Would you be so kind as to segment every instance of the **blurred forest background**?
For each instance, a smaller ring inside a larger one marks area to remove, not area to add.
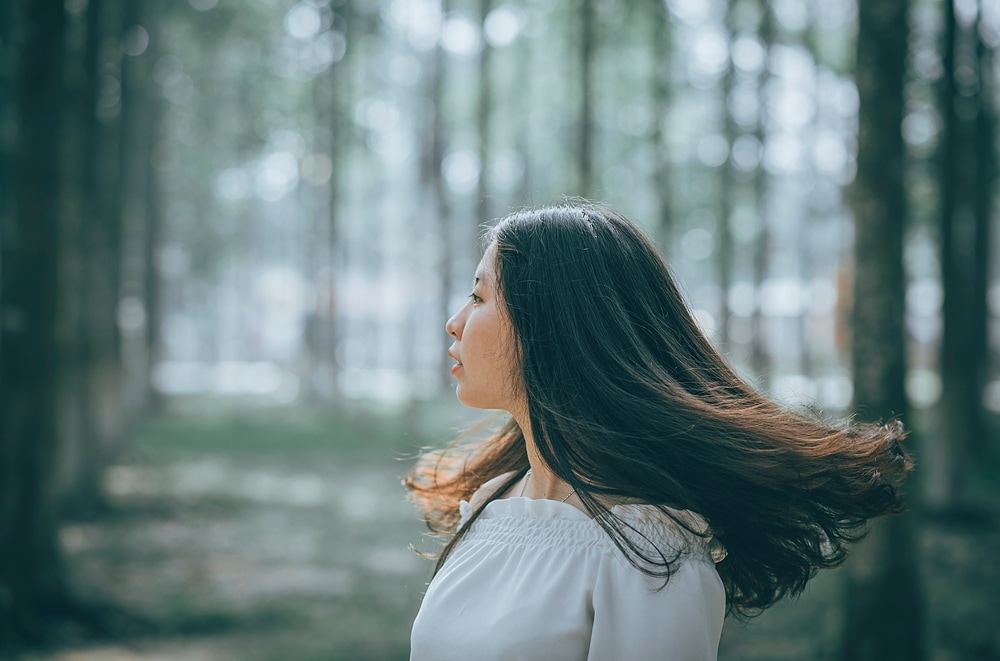
[[[477,415],[453,403],[442,324],[470,287],[481,226],[515,208],[577,195],[603,200],[637,220],[662,247],[705,331],[746,378],[787,404],[872,419],[903,418],[917,459],[906,515],[881,522],[842,569],[820,573],[802,597],[724,631],[721,659],[931,659],[943,661],[1000,659],[1000,283],[996,127],[1000,105],[1000,3],[992,0],[55,0],[1,0],[0,5],[0,657],[23,659],[402,659],[430,565],[407,547],[434,550],[399,483],[418,447],[441,444]]]

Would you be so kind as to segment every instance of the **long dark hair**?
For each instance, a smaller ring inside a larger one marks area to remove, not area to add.
[[[551,471],[574,488],[583,504],[638,569],[669,581],[678,557],[650,552],[603,503],[626,499],[655,505],[693,533],[716,538],[728,553],[716,566],[725,586],[730,612],[748,616],[802,590],[818,568],[834,567],[845,559],[847,545],[863,537],[868,519],[903,509],[898,486],[913,464],[899,446],[903,426],[895,421],[882,425],[825,422],[820,416],[783,408],[742,381],[700,331],[667,268],[651,242],[627,218],[586,200],[519,211],[499,221],[485,236],[495,247],[496,286],[513,327],[535,445]],[[483,507],[458,530],[458,500],[467,499],[486,480],[514,471],[493,497],[499,496],[527,471],[528,465],[523,432],[513,420],[481,440],[456,442],[446,450],[423,455],[406,482],[432,530],[452,536],[438,558],[438,569]],[[689,509],[706,519],[708,532],[671,513]]]

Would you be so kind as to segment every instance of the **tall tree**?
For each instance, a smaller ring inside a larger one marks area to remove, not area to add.
[[[15,66],[17,51],[15,40],[15,25],[20,23],[18,13],[21,3],[16,1],[10,1],[0,4],[0,217],[4,216],[12,210],[9,192],[13,188],[10,180],[12,159],[14,131],[9,129],[15,123],[15,98],[11,91],[15,88]],[[0,245],[4,237],[0,234]]]
[[[167,4],[134,0],[130,4],[137,5],[135,12],[136,27],[130,28],[146,30],[149,45],[143,52],[127,58],[122,64],[123,95],[122,99],[123,131],[132,130],[131,134],[123,133],[128,149],[122,151],[122,184],[127,183],[127,170],[134,170],[138,175],[138,185],[122,186],[122,223],[125,219],[125,212],[131,205],[144,220],[142,290],[144,297],[145,323],[143,330],[144,355],[142,384],[145,391],[144,412],[161,412],[165,404],[160,393],[153,383],[153,368],[163,355],[163,280],[159,257],[164,242],[165,224],[160,178],[154,164],[154,147],[157,141],[163,112],[163,99],[152,82],[151,72],[158,56],[163,53],[160,27]],[[108,386],[121,389],[117,379],[109,379]],[[118,295],[119,281],[114,283]],[[117,448],[112,445],[109,449],[113,453]]]
[[[424,69],[425,96],[431,101],[428,105],[427,128],[420,158],[420,192],[430,200],[429,209],[437,224],[436,231],[441,241],[440,280],[439,318],[446,319],[452,314],[450,300],[454,285],[453,246],[450,196],[442,173],[447,147],[447,133],[445,113],[445,87],[447,68],[447,54],[440,39]],[[440,365],[437,372],[440,376],[439,388],[444,389],[450,362],[446,352],[452,339],[442,333],[442,347],[440,353]],[[446,16],[449,9],[449,0],[441,0],[441,15]]]
[[[998,152],[997,135],[1000,118],[997,105],[998,92],[997,47],[988,47],[982,22],[986,0],[981,0],[976,28],[977,58],[979,69],[979,108],[975,133],[977,149],[977,177],[975,211],[977,243],[976,247],[974,285],[977,315],[973,320],[982,357],[979,375],[980,396],[990,369],[989,299],[991,250],[996,239],[993,221],[997,213],[997,187],[1000,174],[1000,156]],[[978,433],[971,439],[973,451],[977,459],[987,458],[999,448],[995,442],[991,448],[988,441],[997,439],[989,433],[988,424],[980,407],[978,419],[982,425]],[[981,395],[978,404],[984,402]],[[992,368],[998,367],[994,361]]]
[[[768,126],[770,122],[764,91],[769,86],[772,51],[776,32],[774,15],[770,1],[760,0],[761,20],[758,32],[763,43],[765,61],[757,81],[757,86],[760,102],[754,134],[760,151],[753,181],[754,197],[758,211],[758,226],[754,249],[754,266],[755,284],[758,291],[768,274],[768,263],[772,248],[771,232],[767,216],[764,212],[772,185],[768,172],[763,166],[763,155],[768,139]],[[765,341],[767,333],[766,322],[761,306],[757,304],[753,310],[752,361],[753,371],[761,387],[766,387],[769,379],[770,359]]]
[[[852,199],[855,218],[854,283],[852,333],[852,358],[854,381],[854,404],[860,419],[883,420],[907,414],[907,401],[904,388],[906,361],[906,339],[904,327],[905,278],[903,264],[903,239],[907,212],[903,177],[904,145],[901,131],[907,38],[907,0],[870,0],[859,5],[856,77],[860,100],[858,146],[858,169]],[[919,661],[926,654],[921,636],[922,606],[916,563],[916,547],[910,514],[879,521],[846,566],[846,620],[841,657],[853,661]]]
[[[718,240],[718,248],[715,255],[716,268],[719,275],[719,286],[722,293],[717,324],[719,341],[724,344],[728,341],[730,314],[727,294],[733,282],[733,239],[730,220],[733,215],[735,206],[734,192],[738,184],[736,170],[732,158],[727,158],[725,164],[719,168],[719,180],[718,211],[716,229]],[[732,114],[732,99],[735,77],[733,58],[730,57],[724,74],[720,91],[723,117],[723,133],[729,153],[739,134],[739,128]],[[724,22],[730,42],[737,31],[734,18],[735,9],[733,3],[727,7]]]
[[[66,16],[62,0],[34,0],[23,4],[24,42],[20,53],[16,97],[19,126],[14,164],[13,213],[3,216],[0,282],[0,308],[5,312],[0,331],[0,595],[0,642],[37,634],[42,619],[65,609],[68,600],[57,534],[56,500],[53,486],[56,448],[56,398],[57,370],[56,315],[58,291],[60,117]]]
[[[85,514],[103,506],[102,477],[110,448],[121,444],[121,367],[116,319],[118,293],[121,216],[118,199],[120,125],[118,121],[121,99],[103,79],[119,69],[120,49],[107,47],[108,42],[117,44],[122,31],[118,0],[91,0],[86,6],[83,27],[82,53],[68,53],[67,66],[78,73],[76,102],[66,104],[64,145],[71,151],[64,160],[63,260],[65,289],[60,313],[73,332],[70,351],[64,351],[64,360],[60,438],[60,478],[63,504],[70,513]]]
[[[477,220],[481,227],[491,220],[488,174],[492,157],[490,150],[490,137],[492,122],[493,98],[492,75],[492,49],[488,41],[484,39],[479,56],[479,85],[476,115],[477,131],[479,142],[480,175],[477,184]],[[480,25],[484,26],[493,6],[493,0],[480,0]]]
[[[309,340],[323,371],[318,375],[326,385],[325,397],[336,402],[338,398],[337,351],[338,340],[336,322],[338,301],[335,296],[337,280],[342,268],[343,249],[339,225],[344,193],[340,164],[346,154],[350,153],[350,132],[347,128],[353,91],[350,75],[359,36],[355,31],[356,17],[349,2],[344,4],[335,15],[343,21],[333,20],[331,29],[343,28],[343,35],[346,42],[343,58],[331,66],[325,78],[317,78],[316,92],[323,88],[325,101],[320,104],[320,113],[326,117],[322,121],[330,130],[328,153],[332,167],[328,187],[329,200],[327,208],[325,244],[321,249],[326,257],[319,260],[323,265],[318,288],[315,314],[312,318]]]
[[[9,239],[6,235],[7,222],[12,222],[7,218],[14,212],[13,193],[15,186],[15,155],[17,147],[18,74],[20,73],[19,60],[25,30],[23,15],[27,0],[9,0],[0,4],[0,231],[0,249],[2,251],[4,242]],[[4,284],[0,280],[0,288]]]
[[[120,61],[119,77],[121,88],[119,173],[116,208],[120,215],[120,281],[114,293],[116,304],[120,299],[125,306],[122,310],[123,330],[130,334],[123,338],[123,381],[128,396],[122,405],[126,425],[142,413],[157,409],[157,394],[151,383],[152,363],[160,329],[159,314],[160,278],[155,259],[155,251],[160,242],[162,229],[156,179],[151,159],[158,121],[159,104],[151,89],[151,49],[157,46],[153,3],[131,0],[122,4],[123,16],[125,55]]]
[[[590,197],[594,191],[594,119],[593,96],[594,63],[596,58],[596,24],[594,0],[582,0],[579,4],[580,38],[579,51],[580,109],[578,131],[578,150],[579,194],[584,197]]]
[[[940,100],[943,122],[939,153],[940,181],[940,246],[943,293],[943,327],[940,358],[942,389],[940,427],[932,445],[931,477],[928,490],[928,504],[936,510],[964,504],[963,486],[986,428],[981,396],[987,379],[987,364],[988,332],[987,285],[993,142],[982,98],[984,80],[980,72],[979,20],[963,25],[957,20],[955,2],[949,0],[944,3],[943,69]]]
[[[652,30],[652,36],[650,40],[653,58],[652,103],[653,108],[652,117],[653,124],[650,139],[656,150],[656,160],[653,175],[657,204],[656,232],[661,245],[665,246],[669,245],[669,236],[673,223],[670,162],[664,126],[672,103],[672,92],[671,88],[673,55],[672,50],[673,25],[666,3],[660,0],[653,0],[646,5],[651,11],[649,23]]]

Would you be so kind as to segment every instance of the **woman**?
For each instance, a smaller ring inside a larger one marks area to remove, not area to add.
[[[698,328],[655,247],[628,220],[606,208],[583,201],[514,213],[491,228],[468,302],[447,323],[459,399],[468,406],[509,412],[505,426],[477,442],[461,439],[444,451],[423,456],[406,482],[432,530],[449,536],[412,629],[411,659],[661,659],[701,661],[715,658],[725,614],[750,615],[802,590],[817,569],[840,564],[847,544],[860,538],[867,519],[903,508],[897,486],[912,464],[900,448],[901,425],[834,425],[778,406],[740,380]]]

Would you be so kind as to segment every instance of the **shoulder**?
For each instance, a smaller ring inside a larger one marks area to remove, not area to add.
[[[623,504],[612,507],[609,513],[626,540],[637,548],[656,557],[661,552],[673,553],[675,561],[684,557],[708,560],[715,565],[727,556],[726,549],[714,535],[708,522],[701,515],[689,510],[680,510],[669,507],[644,504]]]
[[[472,495],[468,501],[463,500],[459,502],[459,511],[460,515],[459,526],[462,526],[474,513],[485,505],[503,485],[515,475],[515,471],[510,471],[499,475],[482,484]]]
[[[489,480],[480,486],[478,490],[472,495],[469,501],[470,507],[474,511],[483,506],[508,481],[516,474],[513,470],[499,475]]]

